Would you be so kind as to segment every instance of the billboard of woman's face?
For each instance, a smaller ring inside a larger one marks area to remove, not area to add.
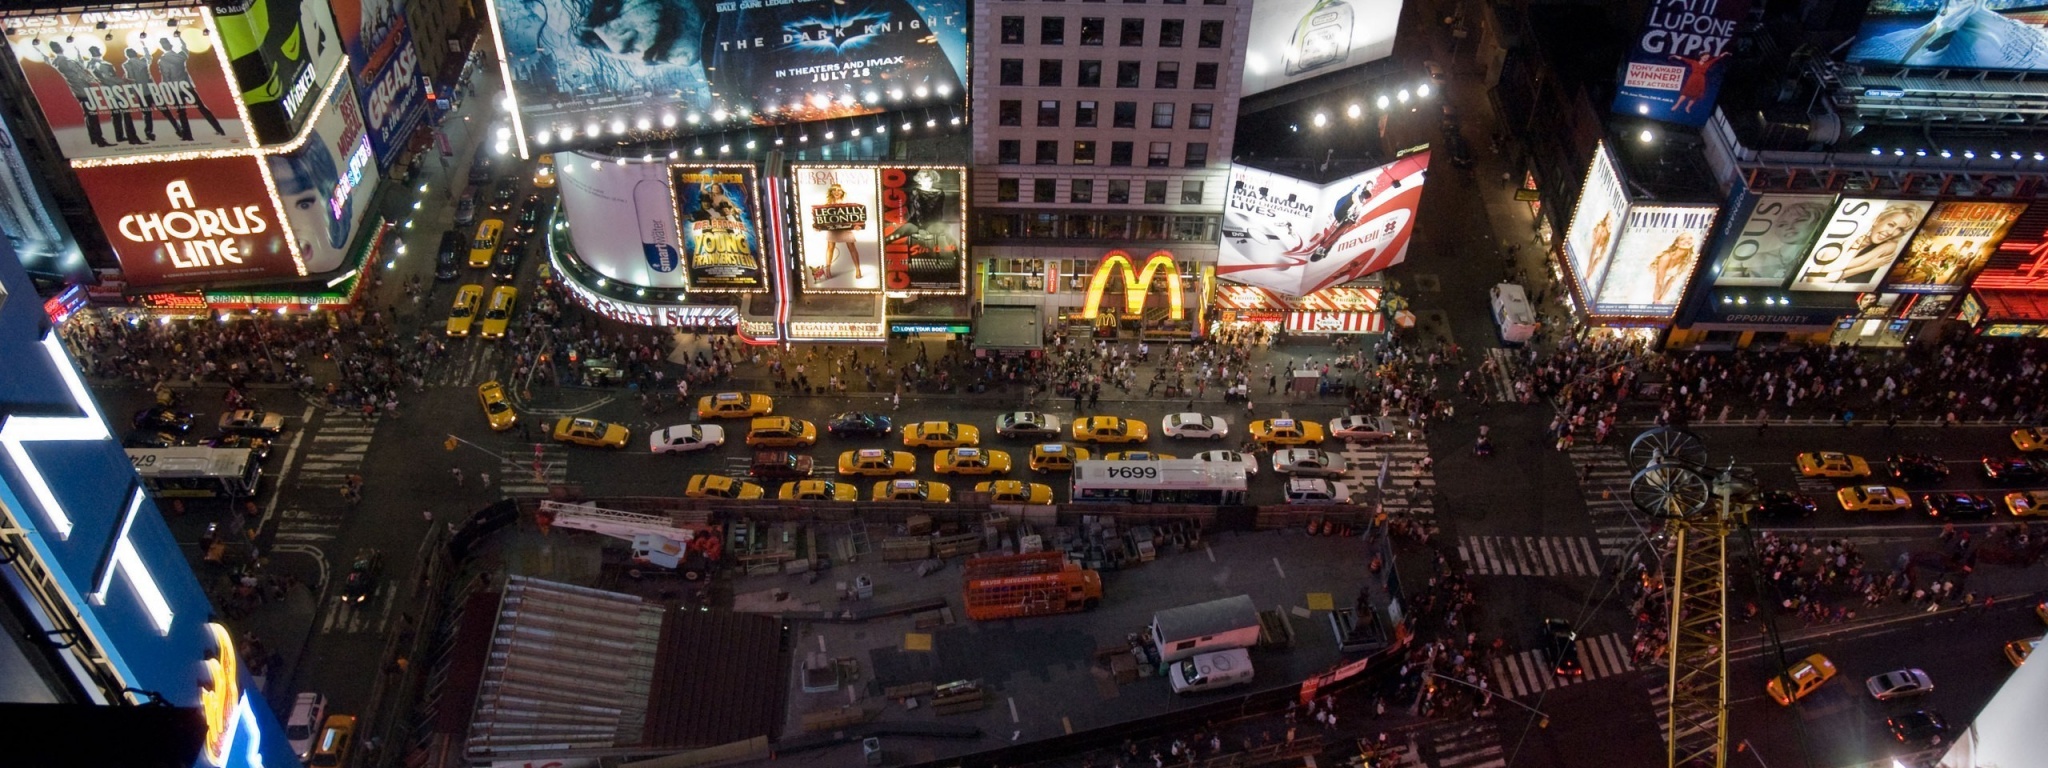
[[[320,274],[340,267],[345,256],[350,227],[355,218],[353,200],[343,199],[338,214],[333,198],[340,182],[340,164],[326,138],[316,129],[301,150],[288,154],[271,156],[268,160],[289,228],[296,240],[309,274]]]

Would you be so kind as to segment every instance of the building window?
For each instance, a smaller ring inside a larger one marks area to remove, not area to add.
[[[1199,180],[1183,180],[1180,201],[1184,205],[1198,205],[1203,202],[1204,182]]]
[[[1198,48],[1222,48],[1224,24],[1221,20],[1206,20],[1200,22],[1198,29]]]
[[[1141,62],[1136,61],[1121,61],[1118,63],[1116,88],[1134,88],[1139,87]]]
[[[1148,167],[1167,167],[1170,163],[1170,156],[1171,142],[1150,142],[1148,150]]]
[[[1160,47],[1176,48],[1181,46],[1184,32],[1184,21],[1177,19],[1162,20],[1160,27],[1159,42]]]
[[[1172,128],[1175,120],[1175,104],[1171,102],[1155,102],[1152,115],[1152,128]]]
[[[1080,34],[1080,44],[1084,46],[1100,46],[1104,44],[1105,20],[1099,17],[1085,17],[1081,19]]]
[[[1055,140],[1036,140],[1035,145],[1035,152],[1034,163],[1041,165],[1053,165],[1058,163],[1058,150],[1059,142]]]
[[[1085,179],[1077,179],[1069,182],[1070,190],[1069,203],[1084,204],[1093,203],[1093,180]]]
[[[1141,18],[1127,18],[1120,21],[1120,45],[1125,47],[1142,46],[1144,41],[1145,20]]]
[[[999,157],[998,163],[1003,164],[1019,164],[1021,153],[1021,141],[1012,139],[1007,139],[998,141]]]
[[[1149,180],[1145,182],[1144,203],[1150,205],[1162,205],[1166,203],[1167,189],[1167,182],[1163,180]],[[1164,229],[1162,225],[1159,229]]]
[[[1061,102],[1057,100],[1042,100],[1038,102],[1037,127],[1056,127],[1060,125]]]
[[[1056,202],[1056,179],[1034,179],[1034,193],[1033,198],[1035,203],[1051,203]]]
[[[1174,89],[1178,87],[1178,81],[1180,70],[1180,62],[1160,62],[1156,65],[1155,76],[1155,88],[1164,89]]]
[[[1135,128],[1137,102],[1120,102],[1114,102],[1113,127],[1118,128]]]
[[[1017,202],[1019,197],[1019,180],[1015,178],[998,178],[997,183],[997,202]]]
[[[1092,140],[1082,140],[1073,142],[1073,165],[1095,165],[1096,142]]]
[[[1058,16],[1049,16],[1041,18],[1040,44],[1045,45],[1064,45],[1064,26],[1065,18]]]
[[[1098,101],[1078,101],[1075,122],[1076,127],[1097,127],[1097,117]]]
[[[1113,166],[1132,166],[1134,147],[1134,143],[1126,141],[1114,141],[1112,145],[1112,150],[1109,164]]]
[[[1102,75],[1102,62],[1098,60],[1084,60],[1079,62],[1078,79],[1077,87],[1100,87]]]
[[[1001,43],[1006,44],[1024,44],[1025,18],[1020,16],[1003,16],[1001,20]]]
[[[1130,182],[1126,180],[1111,180],[1108,187],[1107,202],[1111,204],[1128,204],[1130,195]]]
[[[1197,63],[1193,81],[1193,89],[1217,89],[1217,83],[1219,63]]]
[[[1206,168],[1208,157],[1208,144],[1200,142],[1186,144],[1184,167],[1195,168]]]
[[[1021,126],[1021,100],[999,100],[999,106],[998,125],[1003,126]]]
[[[1219,6],[1227,4],[1227,0],[1204,0],[1204,5],[1214,5]]]
[[[1024,63],[1022,59],[1002,59],[999,65],[999,80],[1001,86],[1021,86],[1023,81]]]
[[[1191,105],[1189,128],[1194,129],[1208,129],[1212,126],[1214,105],[1210,103],[1197,103]]]
[[[1039,65],[1038,82],[1040,86],[1049,87],[1058,87],[1062,85],[1063,75],[1063,60],[1057,59],[1041,59]]]

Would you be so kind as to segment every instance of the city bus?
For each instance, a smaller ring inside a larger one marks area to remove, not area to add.
[[[256,495],[261,477],[261,465],[249,448],[172,447],[155,449],[127,449],[127,453],[143,484],[158,496],[166,498],[240,498]]]
[[[1247,476],[1245,466],[1238,462],[1210,462],[1194,460],[1124,461],[1086,460],[1075,463],[1071,478],[1072,502],[1155,503],[1225,505],[1243,504],[1246,498]]]

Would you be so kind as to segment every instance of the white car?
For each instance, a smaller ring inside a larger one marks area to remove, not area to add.
[[[1415,439],[1419,434],[1419,429],[1409,420],[1405,418],[1381,417],[1354,415],[1342,417],[1332,421],[1327,425],[1329,434],[1335,438],[1351,441],[1374,442],[1400,439],[1404,440]]]
[[[1273,452],[1272,461],[1274,471],[1279,474],[1306,477],[1330,477],[1342,475],[1348,468],[1346,460],[1339,456],[1323,451],[1312,449],[1285,449]]]
[[[222,414],[217,425],[222,432],[258,437],[275,438],[283,431],[285,424],[285,417],[280,413],[245,409],[239,409]]]
[[[1344,483],[1317,478],[1292,478],[1287,481],[1286,492],[1286,501],[1290,504],[1351,504],[1350,491]]]
[[[1922,695],[1932,691],[1934,686],[1927,673],[1919,669],[1901,669],[1868,678],[1866,686],[1871,695],[1879,701],[1888,701]]]
[[[996,423],[996,431],[999,436],[1010,438],[1055,438],[1062,435],[1060,422],[1056,416],[1037,412],[1021,411],[1004,414],[998,417]]]
[[[726,441],[723,426],[686,424],[653,431],[650,437],[650,449],[655,454],[692,452],[721,446]]]
[[[302,762],[307,760],[311,752],[315,736],[324,721],[326,702],[321,693],[303,692],[298,694],[286,724],[286,734],[289,746]]]
[[[1162,419],[1162,433],[1169,437],[1179,439],[1220,439],[1228,435],[1229,425],[1225,419],[1218,417],[1189,412],[1169,415]]]
[[[1227,450],[1214,450],[1197,453],[1191,456],[1191,460],[1208,462],[1225,463],[1235,462],[1240,463],[1245,467],[1247,476],[1254,476],[1258,474],[1260,467],[1256,456]]]

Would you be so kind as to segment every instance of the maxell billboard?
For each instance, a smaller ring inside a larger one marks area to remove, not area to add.
[[[1612,109],[1616,112],[1696,127],[1703,125],[1713,112],[1713,104],[1726,70],[1733,38],[1749,10],[1749,0],[1652,0],[1641,32],[1636,39]]]

